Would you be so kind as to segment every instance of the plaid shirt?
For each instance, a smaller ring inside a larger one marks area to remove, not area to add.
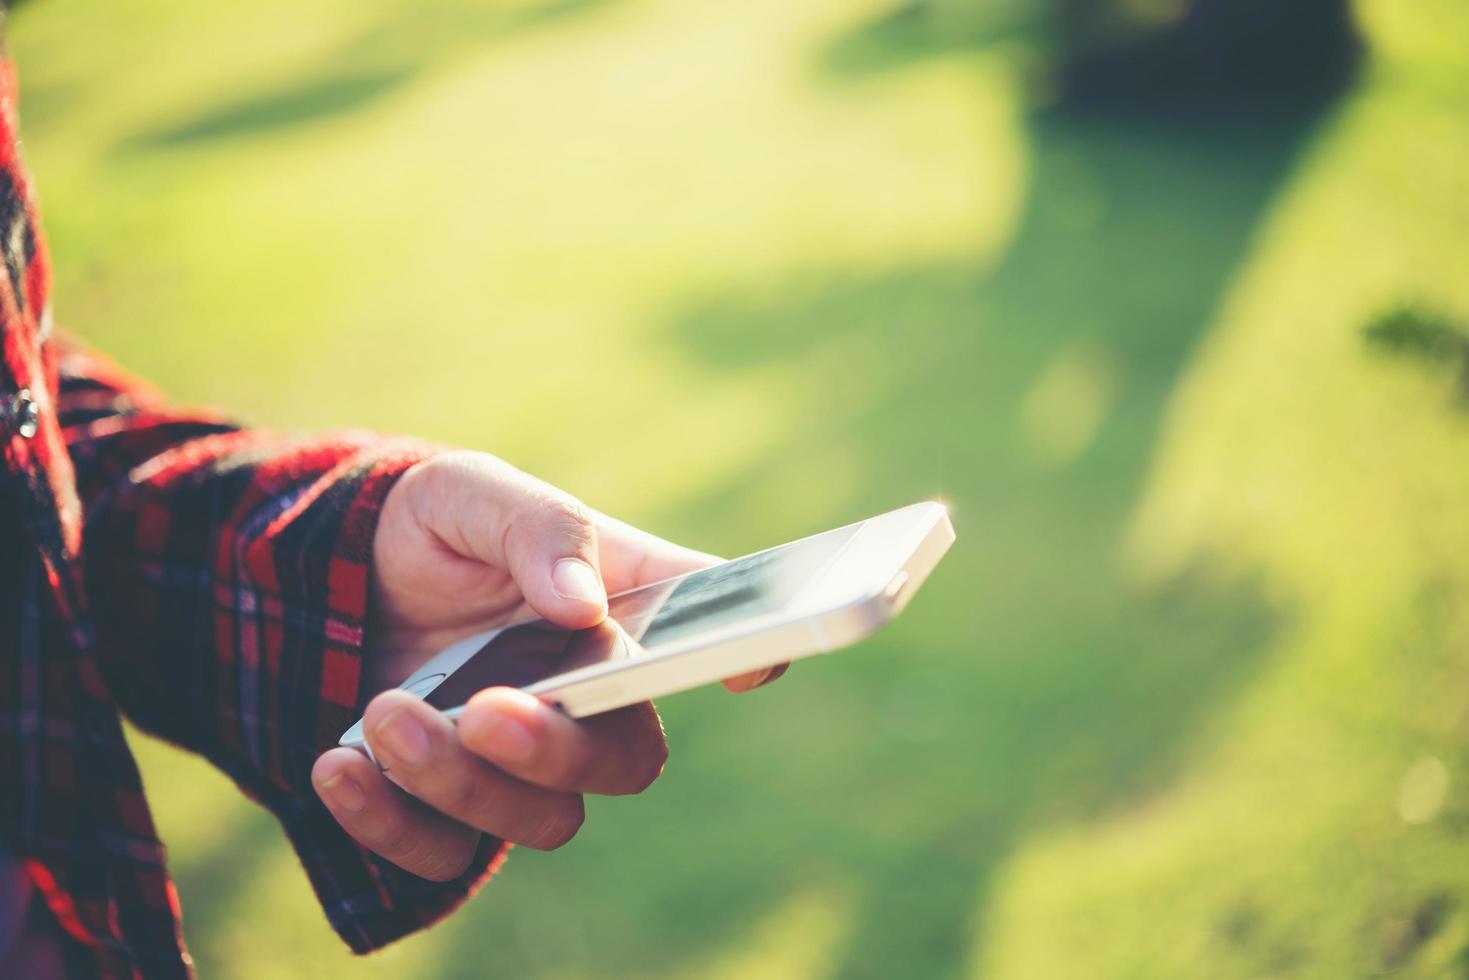
[[[93,976],[169,978],[192,973],[179,933],[178,902],[118,715],[207,758],[280,819],[336,932],[358,953],[375,948],[444,916],[485,879],[505,848],[487,836],[469,873],[441,885],[407,874],[354,844],[317,800],[308,780],[311,763],[362,713],[361,662],[372,541],[379,509],[395,478],[429,450],[355,431],[310,440],[242,430],[211,414],[172,411],[156,392],[92,354],[49,338],[49,268],[31,184],[17,153],[14,71],[0,60],[0,449],[0,842],[16,856]]]

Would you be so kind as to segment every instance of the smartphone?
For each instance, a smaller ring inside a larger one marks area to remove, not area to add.
[[[609,597],[609,617],[591,629],[567,630],[543,620],[516,623],[463,639],[438,653],[399,686],[455,718],[472,695],[489,686],[514,686],[556,705],[571,717],[584,717],[850,645],[873,633],[901,610],[956,539],[945,506],[926,501],[853,524]],[[341,745],[364,746],[361,719],[341,737]]]

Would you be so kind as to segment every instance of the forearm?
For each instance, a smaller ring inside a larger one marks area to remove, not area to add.
[[[309,782],[312,763],[361,714],[363,661],[373,536],[384,497],[401,474],[434,450],[420,444],[359,432],[300,437],[245,430],[214,414],[172,409],[157,392],[91,355],[73,349],[62,354],[60,412],[85,512],[86,595],[97,634],[98,656],[110,694],[137,725],[206,757],[281,821],[335,930],[360,953],[430,924],[465,899],[504,849],[500,841],[486,837],[462,876],[440,884],[412,876],[358,846],[322,807]]]

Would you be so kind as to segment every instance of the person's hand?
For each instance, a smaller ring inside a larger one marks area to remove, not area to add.
[[[649,702],[577,721],[517,689],[491,688],[473,696],[456,724],[411,694],[388,689],[454,640],[500,625],[527,609],[567,629],[586,629],[604,620],[608,595],[707,566],[718,559],[682,548],[590,510],[565,494],[487,454],[455,451],[417,464],[400,478],[385,501],[374,543],[374,593],[365,646],[366,682],[379,693],[365,710],[365,737],[384,770],[356,749],[336,748],[319,757],[311,775],[316,790],[337,820],[358,842],[412,873],[445,881],[466,871],[483,833],[538,849],[555,849],[575,835],[583,819],[582,793],[625,794],[641,792],[660,774],[668,753],[657,714]],[[732,691],[747,691],[781,675],[785,666],[726,680]]]

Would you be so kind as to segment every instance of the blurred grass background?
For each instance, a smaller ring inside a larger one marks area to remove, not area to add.
[[[137,738],[184,902],[186,934],[204,977],[912,977],[1444,976],[1469,970],[1469,456],[1460,346],[1421,344],[1421,356],[1385,357],[1363,331],[1404,311],[1442,333],[1469,326],[1469,14],[1454,0],[1358,0],[1353,11],[1368,54],[1336,97],[1264,111],[1162,113],[1076,107],[1044,80],[1044,32],[1013,3],[665,0],[97,2],[53,0],[21,7],[8,31],[23,83],[23,126],[56,261],[58,320],[185,401],[223,405],[258,423],[304,429],[358,424],[492,450],[624,518],[705,549],[738,554],[928,496],[950,500],[961,540],[906,616],[878,638],[743,700],[705,689],[666,700],[671,767],[642,798],[591,801],[586,830],[561,853],[518,852],[478,900],[442,927],[357,962],[331,936],[275,827],[203,764]],[[1122,6],[1164,18],[1180,4],[1135,0]]]

